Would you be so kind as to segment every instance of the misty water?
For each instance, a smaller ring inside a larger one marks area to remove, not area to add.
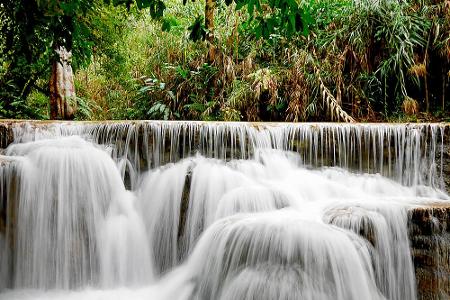
[[[450,196],[443,190],[442,157],[444,142],[444,127],[440,125],[259,124],[237,123],[165,122],[139,122],[135,123],[59,123],[47,124],[19,123],[13,125],[14,141],[0,157],[5,162],[0,169],[1,207],[14,208],[14,217],[6,217],[7,230],[0,234],[0,299],[326,299],[417,299],[417,292],[408,234],[408,210],[415,207],[450,201]]]

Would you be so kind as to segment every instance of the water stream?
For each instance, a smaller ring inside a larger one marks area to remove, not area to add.
[[[286,299],[416,299],[417,292],[408,236],[407,212],[411,207],[450,201],[445,189],[442,171],[445,127],[441,125],[262,124],[234,123],[167,122],[139,122],[135,123],[52,123],[48,124],[20,123],[13,125],[14,141],[0,158],[4,162],[0,169],[0,207],[6,215],[6,230],[0,232],[0,299]]]

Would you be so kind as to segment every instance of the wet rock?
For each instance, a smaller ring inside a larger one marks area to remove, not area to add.
[[[18,205],[18,188],[19,182],[17,174],[17,169],[14,161],[9,160],[0,155],[0,280],[4,281],[0,283],[0,289],[12,286],[12,279],[4,274],[11,274],[13,258],[13,249],[15,249],[15,241],[17,220],[16,217]]]
[[[370,215],[375,213],[360,207],[342,207],[338,208],[332,209],[325,214],[324,219],[326,223],[335,225],[344,229],[350,230],[354,232],[368,241],[374,246],[376,246],[376,234],[375,225]]]
[[[445,131],[443,148],[442,151],[443,158],[442,162],[442,166],[438,166],[438,171],[442,171],[439,169],[442,168],[443,178],[447,193],[450,193],[450,127],[448,126],[447,126]]]
[[[0,121],[0,149],[3,149],[13,142],[13,134],[12,129],[9,122],[2,121],[1,123]]]
[[[192,170],[193,166],[190,167],[186,175],[185,180],[184,186],[181,199],[180,211],[180,215],[177,240],[179,249],[178,250],[179,256],[179,260],[182,260],[187,254],[185,252],[184,245],[182,245],[182,239],[185,232],[186,223],[188,215],[189,203],[189,199],[190,189],[192,178]]]
[[[16,218],[18,207],[18,202],[20,180],[19,180],[17,163],[13,160],[9,160],[4,157],[0,156],[0,233],[4,233],[12,247],[15,239]]]
[[[438,205],[426,207],[416,208],[409,210],[409,230],[411,245],[411,251],[414,263],[416,276],[419,300],[431,300],[450,299],[450,205]]]

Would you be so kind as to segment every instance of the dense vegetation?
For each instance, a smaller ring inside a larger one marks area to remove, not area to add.
[[[0,118],[49,118],[49,81],[53,48],[57,44],[65,44],[72,53],[78,108],[76,119],[171,119],[275,121],[334,120],[348,121],[415,120],[448,120],[450,108],[448,99],[450,92],[450,0],[378,0],[243,0],[207,1],[145,0],[136,1],[122,0],[107,1],[65,0],[8,0],[0,5]]]

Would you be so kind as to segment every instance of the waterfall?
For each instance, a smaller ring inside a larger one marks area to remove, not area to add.
[[[69,122],[43,124],[21,123],[13,125],[14,139],[17,143],[61,136],[80,135],[93,142],[105,145],[113,150],[112,157],[117,162],[121,161],[121,173],[123,177],[128,169],[134,179],[143,170],[153,168],[191,156],[198,152],[205,156],[224,160],[252,158],[256,149],[266,148],[297,152],[305,165],[317,167],[326,166],[334,166],[366,173],[378,173],[396,180],[406,185],[426,185],[440,188],[444,187],[442,168],[442,158],[444,150],[446,124],[350,124],[324,123],[280,123],[188,122],[140,121],[138,122],[83,123]]]
[[[149,246],[141,243],[145,234],[144,225],[133,206],[134,197],[130,192],[126,191],[117,168],[107,153],[78,137],[74,136],[50,140],[43,140],[13,145],[7,149],[6,156],[17,157],[18,176],[20,180],[16,214],[17,222],[13,260],[14,270],[13,287],[51,288],[70,288],[100,283],[104,285],[133,282],[137,280],[148,281],[152,276],[152,269],[149,258],[150,252]]]
[[[447,127],[442,124],[395,125],[391,124],[218,123],[141,121],[100,123],[57,122],[53,123],[19,122],[12,124],[13,142],[0,157],[0,299],[124,299],[417,299],[417,290],[408,234],[408,210],[418,206],[449,203],[450,198],[446,191],[444,153],[447,148]]]

